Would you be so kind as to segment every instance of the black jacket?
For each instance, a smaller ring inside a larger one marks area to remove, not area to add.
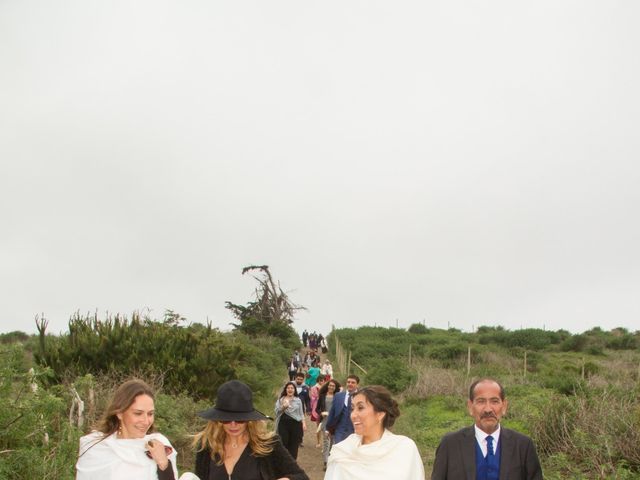
[[[262,457],[255,457],[259,465],[262,480],[275,480],[282,477],[287,477],[291,480],[310,480],[307,475],[298,465],[287,450],[283,446],[278,437],[274,437],[273,450],[269,455]],[[202,480],[208,480],[211,457],[210,449],[206,449],[201,451],[197,452],[196,457],[195,474]]]

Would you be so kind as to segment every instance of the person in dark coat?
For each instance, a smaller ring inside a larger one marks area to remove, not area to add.
[[[475,425],[444,436],[437,450],[431,478],[437,480],[542,480],[543,475],[533,442],[530,438],[513,430],[501,427],[500,420],[507,410],[508,405],[502,385],[494,379],[484,378],[472,383],[469,390],[468,411],[475,421]]]
[[[326,430],[332,435],[334,444],[339,443],[354,432],[354,428],[351,419],[351,406],[352,396],[356,393],[360,380],[357,375],[348,375],[346,383],[346,390],[335,394],[328,416],[326,424]]]
[[[197,450],[196,457],[195,474],[202,480],[227,480],[231,478],[241,478],[245,480],[275,480],[285,477],[291,480],[310,480],[283,446],[276,434],[267,431],[265,421],[269,418],[253,408],[252,393],[248,386],[236,379],[222,385],[218,390],[215,406],[197,415],[208,420],[204,429],[195,435],[193,444]]]

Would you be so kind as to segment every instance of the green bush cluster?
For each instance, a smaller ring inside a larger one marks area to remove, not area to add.
[[[212,399],[219,385],[230,379],[236,378],[245,381],[258,394],[270,391],[272,380],[259,372],[266,365],[284,365],[291,351],[276,338],[265,336],[251,337],[240,332],[223,333],[217,329],[197,324],[184,327],[171,322],[158,322],[134,313],[130,320],[120,315],[104,318],[74,316],[69,323],[69,333],[58,336],[47,335],[44,341],[44,350],[38,350],[34,356],[40,365],[51,368],[55,375],[55,383],[90,373],[96,375],[118,372],[122,375],[162,375],[165,392],[172,393],[185,392],[197,399]]]
[[[399,393],[406,389],[416,378],[416,374],[409,367],[407,363],[398,358],[391,358],[386,360],[376,362],[374,366],[369,370],[366,376],[366,383],[372,385],[382,385],[386,387],[393,393]]]

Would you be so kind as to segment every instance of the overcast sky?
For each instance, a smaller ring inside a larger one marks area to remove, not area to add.
[[[328,332],[331,327],[374,325],[407,327],[414,322],[469,331],[481,325],[584,331],[594,326],[640,328],[640,55],[640,3],[633,1],[433,1],[281,2],[0,0],[0,331],[35,332],[34,315],[45,313],[52,333],[64,331],[73,312],[123,313],[144,311],[159,319],[170,308],[194,322],[210,322],[224,330],[232,320],[223,302],[247,303],[256,283],[240,270],[248,264],[267,264],[293,301],[309,308],[297,319],[296,328]]]

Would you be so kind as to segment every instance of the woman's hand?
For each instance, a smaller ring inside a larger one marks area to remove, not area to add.
[[[152,458],[157,464],[159,469],[164,471],[168,467],[169,463],[164,444],[157,440],[151,439],[146,444],[146,448],[149,452]]]

